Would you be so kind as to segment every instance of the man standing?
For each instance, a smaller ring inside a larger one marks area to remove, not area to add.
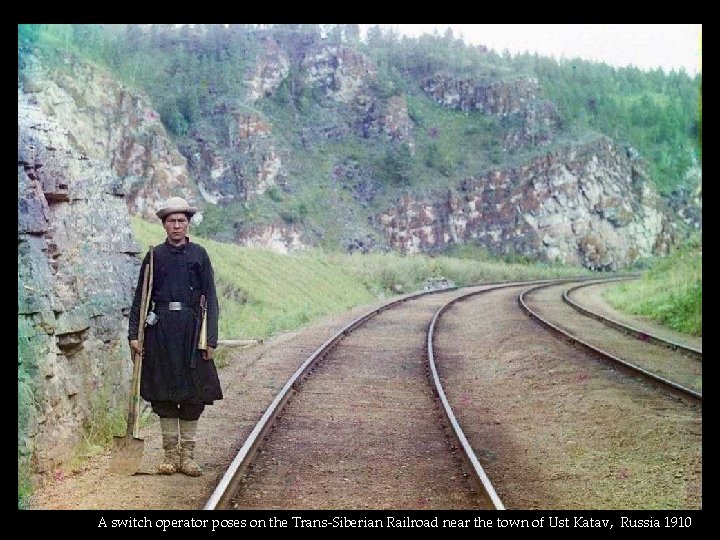
[[[212,265],[205,249],[191,241],[187,235],[190,220],[197,210],[180,197],[171,197],[156,214],[161,219],[167,235],[165,242],[153,249],[154,257],[150,311],[158,317],[150,316],[144,331],[144,353],[142,366],[140,395],[152,405],[152,410],[159,416],[163,442],[164,460],[157,468],[160,474],[172,474],[178,471],[191,476],[201,476],[202,470],[194,458],[198,420],[206,405],[223,398],[217,371],[212,358],[217,342],[219,308],[217,299]],[[138,329],[144,269],[150,259],[150,251],[143,260],[129,318],[129,340],[132,351],[139,353]],[[205,299],[206,311],[207,349],[198,350],[202,314],[201,297]]]

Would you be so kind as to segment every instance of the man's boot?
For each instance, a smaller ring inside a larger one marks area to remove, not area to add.
[[[190,421],[180,419],[179,423],[180,431],[180,451],[181,457],[179,471],[189,476],[200,476],[204,470],[194,461],[194,451],[196,440],[197,424],[198,420]]]
[[[157,472],[160,474],[170,475],[178,471],[180,466],[179,436],[178,431],[178,418],[164,418],[160,417],[160,423],[162,438],[162,442],[164,453],[164,458],[157,468]]]

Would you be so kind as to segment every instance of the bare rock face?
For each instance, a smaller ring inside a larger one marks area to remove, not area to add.
[[[290,61],[287,55],[277,43],[271,38],[266,38],[261,41],[262,50],[258,57],[257,62],[247,82],[248,92],[248,101],[254,102],[261,98],[273,96],[273,94],[289,74],[290,70]]]
[[[319,86],[325,94],[342,103],[351,103],[356,99],[370,80],[376,77],[377,70],[373,62],[362,54],[347,47],[339,45],[324,45],[315,47],[309,51],[302,63],[302,68],[306,70],[306,84]]]
[[[131,213],[155,220],[155,212],[160,204],[170,196],[183,196],[193,205],[198,199],[199,195],[188,180],[186,161],[168,137],[158,114],[152,107],[147,97],[127,90],[104,71],[87,63],[67,57],[63,69],[40,72],[40,68],[30,69],[26,77],[36,91],[33,95],[46,116],[54,118],[60,126],[73,126],[70,144],[84,156],[109,163],[117,176],[121,178],[127,192],[126,202]]]
[[[408,114],[407,101],[404,95],[392,96],[387,99],[381,99],[364,95],[357,98],[355,108],[356,112],[355,131],[364,138],[378,137],[387,141],[406,144],[413,154],[416,146],[412,136],[413,123]]]
[[[691,155],[693,161],[693,165],[687,172],[685,176],[685,183],[675,188],[667,199],[669,205],[680,219],[687,225],[696,229],[702,229],[702,169],[696,160],[695,156]]]
[[[31,94],[18,88],[18,447],[20,461],[31,462],[37,473],[50,472],[67,458],[74,444],[80,440],[84,425],[103,421],[110,407],[124,409],[131,373],[130,355],[127,343],[127,314],[139,269],[138,254],[140,250],[133,237],[122,180],[107,159],[101,160],[107,140],[95,142],[77,121],[66,121],[74,100],[37,70]]]
[[[422,86],[424,91],[443,107],[469,112],[476,110],[502,119],[501,124],[508,130],[503,144],[507,150],[525,146],[540,146],[549,144],[560,126],[560,118],[554,104],[542,98],[538,80],[531,76],[510,81],[480,81],[472,79],[460,79],[436,75],[425,80]]]
[[[411,142],[411,136],[412,122],[408,114],[406,97],[404,96],[394,96],[388,99],[385,112],[382,118],[382,122],[383,130],[389,139],[404,142]]]
[[[302,65],[307,74],[303,82],[310,86],[319,87],[323,93],[338,102],[351,106],[355,117],[353,129],[364,138],[381,137],[387,140],[408,144],[412,152],[415,146],[412,137],[412,122],[408,114],[406,97],[402,95],[391,96],[385,99],[378,97],[370,86],[377,76],[377,68],[371,60],[362,54],[347,47],[335,45],[323,45],[312,48],[303,60]]]
[[[498,254],[513,252],[544,260],[582,266],[595,270],[615,270],[633,262],[637,257],[667,253],[672,239],[672,228],[656,188],[646,177],[640,164],[631,162],[624,151],[606,137],[580,147],[565,148],[535,159],[526,165],[509,170],[495,170],[481,177],[465,179],[455,190],[430,199],[417,200],[406,197],[394,208],[377,216],[376,223],[383,230],[389,245],[405,252],[431,252],[441,250],[451,243],[475,242]]]
[[[216,113],[225,118],[229,125],[229,135],[227,144],[220,144],[212,133],[202,133],[197,131],[192,134],[193,142],[182,150],[188,157],[188,165],[197,181],[199,191],[206,202],[213,204],[227,203],[235,200],[246,201],[261,195],[271,187],[284,184],[286,175],[281,154],[276,148],[276,140],[271,122],[259,112],[226,108]]]
[[[282,223],[275,223],[262,227],[260,226],[254,227],[239,234],[236,239],[236,243],[249,247],[260,247],[268,249],[281,254],[285,254],[306,249],[308,246],[303,242],[301,233],[295,226]]]
[[[197,183],[199,192],[205,202],[212,204],[218,204],[250,200],[263,194],[273,186],[281,186],[285,184],[287,174],[283,168],[283,161],[271,121],[252,105],[259,100],[273,96],[290,73],[290,58],[273,38],[263,38],[260,42],[260,49],[246,80],[247,105],[219,105],[213,112],[214,124],[190,133],[191,141],[179,149],[187,158],[187,165]]]

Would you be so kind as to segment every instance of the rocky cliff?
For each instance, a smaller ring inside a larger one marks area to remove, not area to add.
[[[68,143],[79,155],[109,164],[110,168],[122,181],[129,210],[151,220],[159,204],[170,196],[178,194],[195,203],[199,197],[197,186],[189,180],[186,161],[169,138],[160,120],[159,114],[154,110],[147,97],[120,84],[106,71],[72,56],[65,56],[62,66],[51,69],[43,66],[33,57],[26,58],[31,67],[24,71],[21,83],[26,92],[30,92],[44,114],[54,119],[58,125],[68,130]]]
[[[112,126],[125,126],[130,131],[133,114],[123,117],[134,100],[133,111],[143,107],[129,95],[107,90],[110,82],[83,68],[77,74],[87,86],[81,93],[72,93],[81,85],[77,80],[63,89],[36,62],[18,89],[18,460],[32,460],[35,473],[46,473],[68,458],[73,446],[81,440],[84,425],[105,420],[109,407],[124,409],[132,365],[127,344],[127,315],[139,268],[138,247],[130,227],[128,208],[129,197],[117,168],[128,174],[137,163],[128,153],[122,160],[124,139]],[[171,152],[158,156],[147,143],[155,172],[169,169]],[[144,185],[134,193],[151,193]],[[107,108],[93,108],[103,102]],[[146,168],[137,173],[151,174]]]
[[[402,198],[396,207],[377,216],[376,220],[392,247],[408,253],[437,252],[454,243],[472,242],[484,246],[495,254],[513,253],[600,270],[616,270],[630,264],[638,257],[666,253],[672,241],[673,227],[656,189],[648,180],[640,163],[629,158],[626,152],[607,138],[601,138],[581,146],[566,147],[535,159],[520,167],[497,169],[485,175],[466,179],[449,191],[424,199]]]
[[[544,99],[537,80],[533,77],[524,77],[509,81],[464,79],[443,75],[428,77],[422,84],[422,89],[441,106],[466,112],[476,110],[499,118],[508,129],[503,141],[505,149],[509,150],[526,146],[540,146],[549,144],[553,139],[561,124],[557,109],[553,103]]]

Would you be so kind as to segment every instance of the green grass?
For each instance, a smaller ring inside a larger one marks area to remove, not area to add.
[[[285,255],[258,248],[241,247],[196,237],[190,230],[191,238],[207,249],[214,268],[220,306],[219,339],[265,338],[277,333],[297,329],[328,315],[344,312],[356,306],[370,303],[378,299],[422,289],[427,278],[444,276],[460,286],[493,281],[531,279],[543,277],[577,275],[585,272],[577,268],[535,263],[531,264],[511,263],[492,259],[483,251],[464,250],[462,258],[441,256],[385,254],[332,254],[316,249]],[[145,252],[150,244],[157,245],[164,241],[165,233],[161,225],[132,218],[133,229]]]
[[[408,113],[417,126],[413,133],[416,144],[416,157],[413,184],[435,186],[446,176],[445,183],[451,184],[450,179],[458,179],[468,175],[478,174],[487,169],[497,165],[508,156],[503,155],[501,142],[503,131],[494,118],[476,111],[468,113],[456,110],[450,110],[440,107],[427,96],[407,96]]]
[[[694,240],[676,251],[668,258],[657,261],[652,268],[643,275],[641,279],[619,285],[606,291],[604,297],[612,305],[618,309],[632,314],[645,316],[657,321],[675,330],[695,336],[702,336],[702,246],[699,240]]]
[[[399,293],[406,293],[421,289],[428,278],[446,277],[459,287],[482,283],[517,280],[526,280],[547,277],[575,276],[587,272],[578,268],[538,263],[512,263],[490,258],[481,252],[476,255],[460,258],[443,256],[383,254],[371,254],[335,255],[332,259],[353,273],[372,291],[379,296],[388,296]]]

